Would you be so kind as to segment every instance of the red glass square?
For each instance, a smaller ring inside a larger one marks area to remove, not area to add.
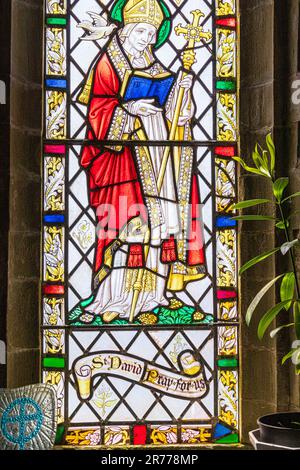
[[[136,445],[142,445],[146,444],[147,436],[147,426],[143,425],[135,425],[133,429],[133,444]]]
[[[236,19],[235,17],[231,17],[229,18],[221,18],[216,20],[216,25],[219,26],[227,27],[236,28]]]
[[[45,144],[44,147],[44,153],[49,154],[65,154],[66,152],[66,146],[64,145],[55,145]]]
[[[237,297],[237,293],[234,291],[221,290],[217,290],[217,296],[218,300],[224,300],[228,299],[235,298]]]
[[[63,295],[64,293],[64,286],[60,285],[44,285],[43,288],[43,292],[44,294]]]
[[[236,150],[234,146],[219,146],[214,148],[215,155],[222,156],[232,157],[235,156],[236,152]]]

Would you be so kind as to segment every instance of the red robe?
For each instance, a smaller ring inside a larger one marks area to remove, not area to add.
[[[133,217],[139,215],[147,221],[141,185],[139,181],[133,153],[130,148],[125,146],[118,152],[101,146],[101,142],[107,139],[113,116],[116,107],[123,105],[119,94],[121,86],[120,80],[110,59],[107,54],[103,54],[95,67],[91,96],[89,105],[87,138],[92,143],[83,147],[81,159],[82,166],[87,169],[90,203],[97,215],[98,227],[98,239],[95,258],[95,274],[102,267],[104,250],[118,235],[120,229]],[[200,199],[197,176],[193,174],[191,195],[192,215],[191,233],[189,238],[197,238],[196,242],[188,252],[187,261],[189,266],[197,266],[205,263],[201,222],[201,214],[197,214],[197,209],[196,205],[200,203]],[[172,237],[162,244],[161,260],[166,263],[173,262],[177,259],[176,241]],[[132,267],[140,267],[142,257],[141,246],[135,245],[130,247],[130,255],[127,264]],[[120,205],[120,196],[127,197],[127,208],[136,203],[144,206],[129,216]],[[97,214],[97,208],[106,204],[113,206],[116,217],[109,217],[108,212]]]

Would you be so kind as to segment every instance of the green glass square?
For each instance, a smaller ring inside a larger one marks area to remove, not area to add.
[[[53,26],[55,25],[64,26],[67,24],[67,20],[64,18],[49,17],[46,21],[47,24]]]
[[[65,360],[64,358],[54,357],[44,357],[43,360],[43,367],[48,368],[64,368],[65,366]]]

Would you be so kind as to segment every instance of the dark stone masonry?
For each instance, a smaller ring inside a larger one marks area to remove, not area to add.
[[[6,83],[6,104],[0,104],[0,210],[0,339],[7,343],[7,366],[0,365],[0,386],[16,387],[39,381],[39,276],[40,268],[41,142],[42,106],[43,0],[1,0],[0,28],[0,79]],[[277,174],[291,177],[293,191],[300,191],[300,165],[297,155],[300,108],[291,103],[291,87],[300,66],[298,60],[299,0],[240,0],[240,155],[249,161],[255,142],[263,143],[266,134],[273,131],[279,155]],[[261,414],[274,411],[299,408],[299,378],[295,378],[292,368],[280,365],[283,351],[292,343],[287,333],[276,340],[266,339],[263,343],[257,339],[255,325],[250,328],[241,323],[241,391],[242,441],[248,441],[248,430],[256,428],[256,419]],[[239,255],[240,265],[261,251],[271,249],[277,242],[272,225],[258,222],[241,224]],[[240,306],[241,318],[257,291],[279,271],[289,267],[281,261],[269,260],[244,274],[240,282]],[[270,197],[271,193],[263,178],[241,172],[239,179],[240,198]],[[260,308],[267,308],[276,302],[277,293],[273,288]],[[292,219],[291,236],[299,236],[300,214]],[[270,207],[270,214],[275,213],[275,207]],[[298,266],[300,271],[300,253],[298,253]]]

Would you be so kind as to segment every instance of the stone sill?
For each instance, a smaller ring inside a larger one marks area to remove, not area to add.
[[[252,446],[248,444],[231,444],[233,445],[225,444],[199,444],[197,445],[171,445],[167,446],[157,445],[139,445],[117,446],[106,446],[102,445],[98,446],[80,446],[62,445],[58,445],[54,446],[53,450],[80,450],[84,451],[89,450],[96,450],[115,451],[146,450],[158,450],[169,451],[173,450],[188,451],[196,450],[194,451],[204,450],[253,450]]]

